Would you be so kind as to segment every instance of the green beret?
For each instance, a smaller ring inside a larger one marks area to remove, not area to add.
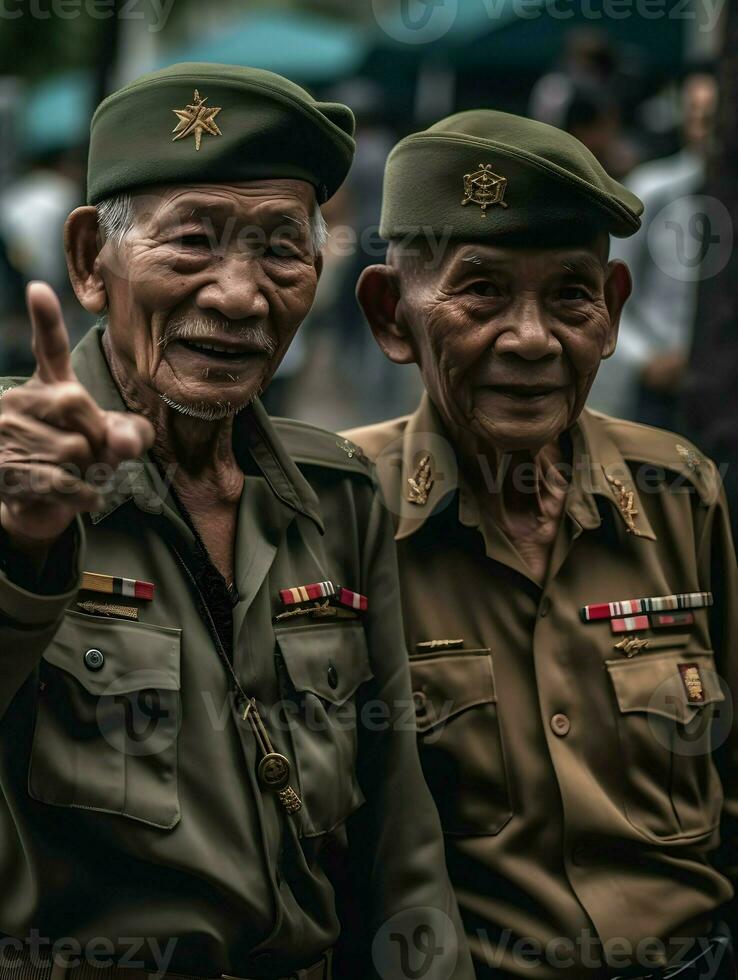
[[[391,152],[386,165],[380,235],[389,240],[412,234],[446,235],[456,239],[490,239],[519,244],[578,241],[601,230],[622,238],[637,232],[644,205],[635,195],[609,176],[591,152],[578,140],[562,130],[530,119],[496,111],[482,109],[458,113],[400,141]]]
[[[318,102],[304,89],[279,75],[254,68],[205,63],[182,63],[142,76],[102,101],[92,118],[88,170],[88,202],[94,205],[106,197],[147,185],[207,182],[222,183],[274,178],[298,178],[314,185],[320,204],[333,195],[347,175],[354,155],[354,117],[348,106]]]

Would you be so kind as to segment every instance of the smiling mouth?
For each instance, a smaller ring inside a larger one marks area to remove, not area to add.
[[[525,400],[529,401],[537,399],[542,399],[561,390],[560,388],[555,386],[501,385],[484,386],[490,391],[508,398],[518,400]]]
[[[236,361],[257,356],[267,356],[269,352],[261,348],[250,347],[246,348],[205,341],[198,341],[187,339],[178,339],[174,343],[194,353],[210,359]]]

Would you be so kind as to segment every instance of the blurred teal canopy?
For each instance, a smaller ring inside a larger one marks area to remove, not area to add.
[[[306,14],[282,11],[278,13],[261,12],[227,24],[221,29],[178,48],[167,50],[157,68],[178,62],[198,61],[245,65],[273,71],[298,81],[318,83],[331,81],[353,73],[360,67],[367,49],[366,33],[352,25]]]
[[[89,124],[94,105],[94,80],[91,73],[82,71],[70,71],[52,76],[29,89],[25,94],[20,120],[20,139],[21,151],[25,157],[32,157],[85,144],[88,137]]]

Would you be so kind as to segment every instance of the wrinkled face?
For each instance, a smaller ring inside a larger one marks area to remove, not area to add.
[[[606,265],[606,243],[597,243],[590,248],[524,249],[460,243],[449,247],[440,271],[429,274],[425,270],[403,287],[398,315],[406,316],[427,390],[451,432],[471,431],[475,438],[502,451],[536,450],[558,438],[579,416],[602,358],[613,353],[618,323],[608,307],[606,282],[613,269],[630,283],[623,264]]]
[[[119,245],[109,240],[100,252],[100,265],[107,293],[109,343],[133,386],[148,389],[172,406],[200,418],[222,418],[243,408],[267,385],[313,301],[319,273],[319,258],[312,249],[310,221],[314,206],[314,191],[305,181],[287,179],[255,181],[240,184],[179,186],[134,197],[136,220]]]

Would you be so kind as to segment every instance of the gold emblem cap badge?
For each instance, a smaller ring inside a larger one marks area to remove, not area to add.
[[[194,134],[196,151],[200,150],[201,142],[203,133],[214,136],[219,136],[223,135],[215,121],[215,116],[221,111],[221,107],[210,107],[205,105],[207,97],[201,98],[196,88],[194,92],[193,103],[186,106],[182,109],[172,109],[179,120],[173,131],[173,142]]]
[[[480,206],[482,218],[486,218],[486,211],[487,207],[498,204],[505,209],[509,205],[503,200],[507,185],[507,178],[498,175],[492,171],[491,165],[480,163],[478,171],[463,175],[464,196],[460,204],[476,203]]]

